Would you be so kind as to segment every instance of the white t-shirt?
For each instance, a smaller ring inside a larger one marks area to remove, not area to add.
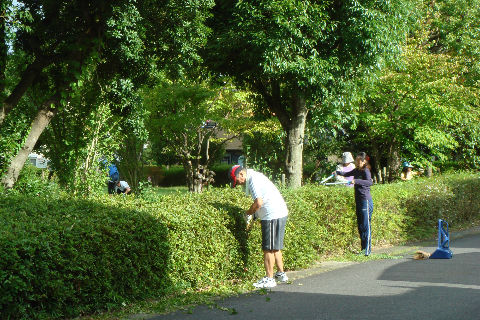
[[[130,188],[127,182],[125,181],[120,181],[120,186],[115,186],[116,191],[119,190],[122,192],[123,192],[128,188]]]
[[[263,174],[247,168],[247,177],[245,189],[246,194],[251,196],[253,200],[260,198],[262,199],[263,203],[262,207],[254,214],[261,220],[269,220],[282,218],[288,216],[288,210],[285,202],[279,191],[273,183]]]

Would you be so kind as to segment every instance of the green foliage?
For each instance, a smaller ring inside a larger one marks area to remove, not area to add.
[[[145,147],[148,137],[148,132],[146,124],[149,113],[146,108],[139,94],[135,89],[131,81],[126,81],[129,85],[125,93],[119,94],[123,101],[121,108],[124,115],[119,122],[117,139],[120,141],[120,146],[115,153],[118,160],[118,168],[120,172],[122,180],[126,180],[132,188],[134,192],[138,192],[139,183],[142,178],[144,159]]]
[[[369,1],[356,2],[352,1],[339,2],[334,5],[329,1],[308,1],[283,0],[266,2],[244,1],[232,2],[219,0],[211,24],[215,32],[210,44],[214,50],[211,63],[215,68],[232,75],[240,82],[248,83],[257,91],[261,91],[260,82],[266,80],[279,81],[284,95],[283,99],[290,100],[294,94],[302,94],[310,101],[324,96],[336,75],[353,72],[360,64],[369,65],[377,63],[384,53],[398,52],[397,41],[401,40],[407,26],[404,22],[409,18],[410,2],[390,1],[373,2]]]
[[[69,317],[100,308],[116,306],[130,299],[143,297],[154,292],[160,293],[163,289],[168,287],[165,270],[168,252],[167,231],[164,225],[156,218],[130,210],[121,209],[112,203],[106,206],[99,202],[58,199],[54,202],[48,202],[44,199],[27,196],[2,198],[1,212],[2,228],[1,246],[2,312],[2,317],[36,319],[50,317]]]
[[[173,82],[163,78],[154,88],[145,88],[143,94],[146,106],[150,114],[148,121],[148,126],[153,147],[160,156],[158,162],[165,165],[163,159],[167,159],[167,163],[173,158],[184,166],[187,184],[192,192],[201,166],[208,167],[212,159],[232,136],[237,136],[246,126],[245,114],[248,110],[247,94],[227,83],[222,87],[213,86],[206,83]],[[216,125],[209,127],[204,125],[209,121]]]
[[[76,86],[70,97],[68,106],[59,111],[39,140],[40,149],[50,161],[51,168],[56,174],[62,187],[74,194],[86,194],[102,192],[106,181],[105,169],[100,163],[101,158],[112,159],[114,152],[120,147],[118,124],[122,118],[115,115],[117,109],[129,109],[127,95],[119,93],[115,81],[108,82],[100,93],[95,69],[91,65],[81,76],[79,80],[84,85]],[[123,97],[124,101],[115,101],[118,96]]]
[[[284,146],[285,134],[282,129],[280,123],[275,119],[260,122],[245,134],[243,140],[243,147],[246,157],[247,167],[263,172],[265,175],[274,180],[278,180],[283,172],[284,170],[284,157],[285,159]]]
[[[32,107],[22,104],[19,108],[10,113],[10,117],[5,120],[0,128],[0,174],[4,174],[10,162],[12,157],[18,152],[24,143],[30,127],[32,112]]]
[[[216,165],[212,165],[211,169],[215,174],[214,178],[216,179],[212,185],[218,187],[222,187],[230,184],[229,172],[232,166],[232,164],[214,164]]]
[[[193,287],[198,288],[218,284],[238,273],[235,239],[227,230],[218,210],[211,206],[206,208],[196,199],[174,196],[167,198],[159,204],[155,202],[145,203],[139,200],[134,202],[115,197],[84,201],[61,198],[49,203],[46,199],[21,196],[11,196],[0,200],[2,227],[0,243],[2,296],[0,302],[3,317],[18,318],[70,317],[97,309],[114,307],[135,299],[142,299]],[[140,211],[134,207],[144,207]]]
[[[164,174],[163,178],[159,183],[159,185],[166,187],[171,186],[175,186],[186,185],[186,180],[185,178],[186,176],[184,168],[180,166],[172,166],[168,169],[164,170]]]
[[[238,90],[229,84],[219,87],[212,86],[205,83],[172,82],[164,79],[155,87],[150,89],[145,88],[143,94],[146,105],[150,113],[149,122],[149,128],[152,140],[164,154],[173,154],[176,159],[194,160],[203,154],[201,150],[197,150],[203,142],[202,138],[212,138],[217,144],[227,140],[219,136],[218,131],[220,127],[226,134],[239,132],[239,128],[246,127],[244,116],[248,109],[247,93]],[[216,123],[217,127],[206,129],[201,128],[208,119]]]
[[[458,0],[441,0],[432,4],[429,0],[419,4],[418,11],[420,15],[416,26],[403,45],[403,51],[396,64],[389,64],[382,70],[377,79],[356,79],[361,85],[351,92],[361,92],[364,97],[357,97],[355,114],[357,118],[349,131],[353,143],[377,157],[376,162],[390,170],[390,176],[395,175],[401,160],[409,160],[420,166],[431,166],[432,156],[442,161],[451,160],[460,160],[474,169],[478,166],[478,144],[480,140],[478,123],[479,85],[478,48],[480,44],[478,34],[471,31],[478,29],[480,19],[480,7],[470,1]]]
[[[432,34],[431,43],[431,50],[435,52],[446,52],[460,58],[468,71],[464,76],[466,81],[465,86],[477,85],[480,74],[480,53],[478,49],[480,42],[480,37],[477,31],[480,26],[480,6],[477,0],[441,0],[432,5],[427,2],[427,11],[430,18]]]
[[[227,283],[249,281],[263,274],[260,227],[256,222],[250,231],[245,230],[244,212],[252,201],[239,189],[215,188],[201,194],[181,193],[159,196],[149,192],[147,198],[107,196],[83,200],[61,196],[54,199],[20,194],[0,195],[0,308],[2,318],[19,319],[31,319],[72,317],[99,309],[114,308],[138,299],[163,297],[169,294],[221,286]],[[434,237],[438,217],[447,220],[454,230],[480,220],[480,184],[477,174],[459,174],[386,185],[375,185],[372,190],[375,205],[372,226],[374,246]],[[322,256],[339,254],[359,247],[352,189],[348,188],[309,185],[297,190],[281,190],[289,208],[284,255],[286,268],[290,270],[307,267]]]
[[[17,183],[13,189],[8,190],[8,194],[19,194],[29,196],[54,197],[58,194],[63,194],[63,192],[55,181],[49,179],[50,170],[44,169],[40,169],[30,164],[24,166],[21,172]]]
[[[41,108],[50,108],[62,118],[53,124],[62,133],[56,133],[53,142],[46,138],[45,150],[50,150],[53,156],[58,149],[60,161],[53,161],[57,171],[66,170],[59,175],[63,184],[77,191],[74,181],[94,172],[93,164],[99,156],[87,148],[92,145],[101,146],[103,141],[111,142],[112,135],[106,136],[104,131],[90,134],[97,129],[90,127],[92,114],[97,107],[110,106],[114,115],[121,117],[129,113],[128,105],[137,88],[152,78],[149,76],[168,66],[169,72],[182,73],[199,62],[198,49],[205,42],[208,29],[203,25],[213,1],[174,0],[165,2],[124,0],[111,2],[79,1],[24,0],[20,1],[2,1],[0,10],[2,17],[0,32],[0,102],[2,106],[1,122],[5,114],[7,122],[14,123],[19,120],[20,127],[13,131],[6,129],[0,134],[0,171],[23,144],[32,116],[20,106],[25,104],[36,113]],[[126,122],[138,138],[143,128],[130,118]],[[108,116],[96,123],[100,129],[104,129]],[[100,154],[110,159],[112,153],[105,149]],[[144,135],[136,144],[146,141]],[[68,146],[56,149],[55,144]],[[93,102],[92,94],[100,99]],[[119,123],[116,118],[109,126]],[[67,120],[63,129],[60,123]],[[119,138],[113,144],[121,142]],[[72,163],[79,158],[79,163]],[[134,186],[138,181],[131,181]]]
[[[186,186],[186,182],[185,177],[186,175],[183,167],[177,165],[175,166],[171,166],[167,169],[166,167],[150,166],[146,167],[144,171],[144,180],[147,180],[147,177],[150,176],[154,185],[157,186],[167,187],[174,186]],[[229,183],[228,172],[232,165],[228,164],[215,164],[210,168],[215,174],[214,178],[215,178],[213,185],[218,187],[223,186]]]
[[[323,103],[333,90],[345,81],[376,69],[399,52],[399,44],[403,39],[408,29],[412,5],[412,1],[301,1],[295,0],[247,1],[218,1],[210,22],[213,32],[206,50],[205,59],[210,68],[219,75],[230,75],[240,87],[256,92],[261,113],[277,117],[286,135],[285,144],[285,167],[289,186],[297,187],[301,186],[302,158],[302,143],[307,114],[312,111],[329,107]]]
[[[197,138],[204,122],[214,117],[214,114],[209,114],[210,103],[214,96],[214,91],[204,85],[188,85],[180,83],[165,83],[153,89],[145,89],[144,96],[145,103],[151,114],[149,121],[149,129],[151,133],[151,140],[155,143],[163,143],[162,147],[166,149],[165,153],[174,153],[178,159],[184,159],[183,153],[192,154],[191,158],[197,153],[193,154],[198,143]],[[191,160],[188,154],[186,159]],[[182,143],[184,139],[187,143]]]
[[[467,118],[478,118],[476,109],[471,107],[478,103],[478,88],[468,88],[463,85],[464,79],[460,76],[464,71],[463,67],[454,59],[446,55],[438,54],[431,54],[414,43],[404,49],[404,64],[391,70],[385,70],[378,83],[371,89],[367,89],[367,95],[364,103],[360,106],[359,119],[359,127],[365,131],[365,135],[357,134],[358,139],[367,140],[367,145],[373,140],[380,150],[381,155],[386,158],[394,150],[400,150],[402,156],[406,159],[414,159],[418,164],[429,165],[432,155],[442,160],[446,159],[452,151],[457,149],[459,145],[457,133]]]
[[[444,173],[448,173],[463,172],[468,170],[471,168],[471,164],[467,162],[461,161],[450,161],[446,160],[448,161],[434,161],[433,163],[433,167],[437,169],[439,172]]]

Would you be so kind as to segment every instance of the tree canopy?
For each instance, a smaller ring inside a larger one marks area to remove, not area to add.
[[[302,157],[305,123],[308,112],[313,106],[320,105],[322,100],[342,78],[349,78],[377,65],[387,56],[397,52],[399,42],[404,36],[410,8],[410,2],[400,1],[314,1],[280,0],[264,2],[252,1],[219,1],[216,4],[210,24],[213,30],[208,47],[206,59],[212,70],[221,74],[227,74],[233,77],[238,85],[249,89],[261,96],[263,104],[271,114],[277,117],[286,133],[286,170],[290,185],[295,187],[300,186],[302,175]]]
[[[377,81],[361,81],[361,91],[365,93],[356,113],[358,122],[353,126],[351,134],[356,144],[364,145],[374,156],[377,168],[387,167],[390,181],[394,178],[402,161],[408,160],[421,167],[432,166],[432,159],[445,160],[449,158],[463,159],[469,162],[476,162],[478,156],[474,150],[478,143],[478,110],[480,94],[477,54],[478,54],[479,37],[469,31],[479,27],[480,8],[467,1],[446,1],[436,2],[434,6],[428,1],[421,8],[426,19],[421,22],[403,46],[403,52],[397,64],[391,64],[382,70]],[[458,19],[459,8],[463,8],[463,19]]]
[[[233,138],[238,137],[251,123],[244,116],[252,111],[247,94],[226,83],[221,86],[212,86],[205,83],[176,83],[164,80],[152,89],[143,89],[143,94],[147,108],[150,113],[148,123],[151,143],[160,154],[172,156],[183,165],[186,175],[189,190],[200,192],[202,183],[207,182],[208,168],[212,154],[220,147]],[[212,148],[210,142],[215,142]]]
[[[26,116],[27,122],[31,122],[30,128],[21,134],[17,144],[2,144],[11,147],[11,157],[3,159],[2,171],[7,172],[2,181],[6,187],[12,187],[28,154],[33,148],[42,132],[59,111],[74,107],[71,100],[84,84],[85,74],[94,74],[88,80],[98,83],[97,92],[108,92],[112,107],[120,114],[128,113],[120,95],[114,89],[114,84],[130,82],[137,88],[149,80],[149,75],[157,69],[165,68],[178,75],[182,70],[198,61],[197,49],[205,41],[208,30],[202,25],[213,2],[209,1],[174,0],[165,2],[124,0],[112,2],[84,1],[53,1],[49,0],[35,1],[26,0],[15,2],[2,2],[2,8],[6,6],[10,9],[10,20],[2,20],[2,28],[7,28],[2,38],[1,63],[10,66],[8,73],[2,69],[5,80],[0,79],[2,87],[0,118],[1,131],[10,126],[4,122],[13,110],[18,109],[17,115],[22,116],[26,114],[21,107],[28,105],[29,110],[34,110],[33,115]],[[5,131],[2,137],[11,138],[12,134]],[[12,48],[11,52],[5,49],[9,44]],[[9,21],[15,21],[16,25],[12,25]]]
[[[32,0],[2,0],[0,4],[0,167],[3,185],[8,188],[14,184],[29,153],[35,148],[47,154],[63,185],[76,188],[74,181],[86,180],[100,156],[121,161],[128,179],[138,181],[141,169],[145,144],[177,153],[176,133],[189,135],[187,158],[197,161],[209,143],[221,145],[223,140],[214,137],[213,131],[199,130],[207,120],[214,120],[225,130],[251,127],[245,143],[259,166],[265,158],[284,165],[280,171],[286,172],[290,187],[301,186],[305,144],[309,164],[332,153],[352,148],[366,150],[375,157],[374,168],[388,167],[392,178],[402,158],[423,166],[431,165],[431,159],[461,159],[471,164],[477,163],[479,138],[478,115],[480,5],[473,0],[399,1],[274,0],[270,1],[230,0],[190,0],[146,1],[122,0],[113,2]],[[284,132],[279,134],[259,128],[268,122]],[[243,113],[236,107],[248,105],[249,112]],[[274,117],[279,121],[257,122]]]

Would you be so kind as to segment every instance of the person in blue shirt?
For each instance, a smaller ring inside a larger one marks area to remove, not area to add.
[[[110,194],[114,194],[115,192],[115,186],[118,181],[120,181],[119,172],[115,164],[107,162],[107,160],[102,160],[102,162],[105,166],[108,171],[109,178],[108,185],[108,193]]]
[[[350,183],[354,185],[357,221],[358,229],[361,241],[361,245],[362,253],[366,256],[370,255],[371,251],[371,219],[373,211],[373,201],[370,192],[370,188],[373,184],[370,171],[367,164],[367,156],[365,152],[361,152],[356,155],[355,162],[356,168],[349,172],[336,171],[335,174],[347,177],[353,177],[353,179]]]

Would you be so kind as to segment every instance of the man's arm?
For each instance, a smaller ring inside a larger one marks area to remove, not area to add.
[[[247,215],[251,215],[253,214],[259,209],[263,206],[263,199],[261,198],[256,198],[250,207],[247,211],[246,213]]]

